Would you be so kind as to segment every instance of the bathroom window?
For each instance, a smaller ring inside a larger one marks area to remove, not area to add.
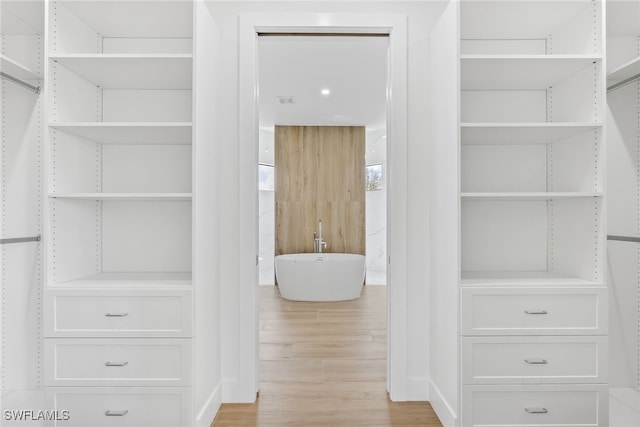
[[[366,166],[365,173],[366,173],[365,180],[365,187],[366,191],[372,191],[381,190],[383,187],[383,164],[375,164]]]
[[[258,184],[259,190],[271,191],[275,191],[275,185],[274,166],[265,164],[259,164],[258,175]]]

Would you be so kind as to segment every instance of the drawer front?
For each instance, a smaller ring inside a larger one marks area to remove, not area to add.
[[[607,336],[561,336],[528,336],[526,337],[462,337],[461,342],[462,366],[462,379],[464,384],[517,384],[598,383],[606,383],[608,374],[607,353]]]
[[[86,339],[78,338],[72,339],[64,338],[62,339],[45,339],[45,384],[49,386],[136,386],[190,386],[191,339]]]
[[[462,426],[543,426],[549,427],[560,426],[608,426],[608,391],[606,385],[557,385],[555,386],[464,386],[462,396]]]
[[[84,427],[97,426],[162,426],[173,427],[190,425],[191,413],[191,389],[183,387],[147,388],[132,387],[128,388],[64,387],[46,388],[47,407],[58,411],[58,420],[48,425],[55,426],[80,426]]]
[[[51,337],[188,337],[192,335],[192,290],[148,291],[142,290],[47,290],[46,295],[46,336]]]
[[[605,287],[588,288],[461,288],[461,335],[606,335],[608,327],[607,291]]]

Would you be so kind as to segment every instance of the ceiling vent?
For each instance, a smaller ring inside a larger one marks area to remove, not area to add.
[[[277,96],[277,98],[280,104],[283,105],[287,105],[294,104],[295,102],[295,98],[292,96]]]

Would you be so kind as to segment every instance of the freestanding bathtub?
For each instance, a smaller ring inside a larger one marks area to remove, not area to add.
[[[275,256],[275,272],[281,296],[286,299],[300,301],[340,301],[356,299],[360,296],[365,276],[365,256],[356,254],[332,253],[302,253]]]

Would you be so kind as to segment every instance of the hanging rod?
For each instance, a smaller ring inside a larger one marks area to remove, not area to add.
[[[608,235],[606,240],[622,241],[629,242],[633,242],[640,243],[640,237],[622,236],[612,235]]]
[[[607,93],[609,93],[627,85],[632,83],[637,80],[640,79],[640,73],[639,73],[612,85],[608,87],[607,88]]]
[[[11,244],[16,243],[33,242],[37,242],[41,241],[41,235],[37,235],[37,236],[28,237],[12,238],[8,238],[0,239],[0,244]]]
[[[37,94],[41,93],[40,92],[40,87],[32,85],[17,78],[3,72],[0,72],[0,76],[14,83],[34,92]]]

